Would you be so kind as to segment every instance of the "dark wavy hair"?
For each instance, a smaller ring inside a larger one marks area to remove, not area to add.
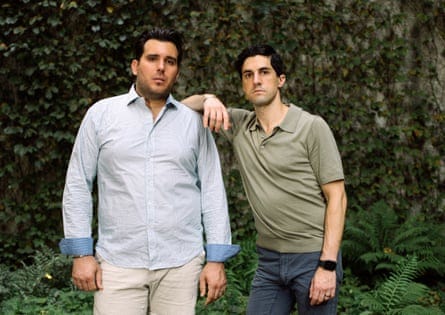
[[[244,49],[238,56],[234,64],[241,78],[242,74],[242,67],[246,59],[253,56],[260,55],[270,57],[272,67],[278,76],[285,74],[284,65],[281,56],[276,52],[274,48],[268,45],[255,45]]]
[[[147,41],[151,39],[155,39],[161,41],[172,42],[176,46],[178,53],[178,66],[180,66],[182,60],[183,54],[183,37],[181,33],[175,30],[170,29],[158,28],[153,28],[155,29],[143,31],[140,35],[135,42],[134,49],[134,58],[139,60],[143,54],[144,50],[144,46]]]

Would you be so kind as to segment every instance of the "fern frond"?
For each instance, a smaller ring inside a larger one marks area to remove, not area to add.
[[[427,287],[421,284],[413,282],[418,273],[418,261],[416,256],[412,256],[403,263],[399,264],[397,270],[391,274],[387,280],[378,288],[376,294],[381,300],[385,310],[389,312],[401,306],[411,305],[420,299],[427,291]]]
[[[365,310],[362,314],[402,315],[429,314],[442,314],[440,310],[435,307],[422,305],[420,301],[428,295],[428,288],[424,285],[413,281],[418,273],[418,261],[416,256],[412,256],[397,265],[397,268],[382,284],[372,291],[364,293],[360,296],[361,300],[360,304]]]
[[[394,310],[389,314],[400,315],[444,315],[444,313],[439,309],[431,307],[426,307],[419,305],[410,305],[403,308],[395,310]]]

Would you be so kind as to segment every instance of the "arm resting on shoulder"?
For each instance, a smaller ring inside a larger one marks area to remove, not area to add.
[[[230,128],[230,120],[229,115],[225,106],[215,95],[211,94],[203,94],[201,95],[193,95],[186,98],[181,101],[184,104],[194,110],[201,113],[203,116],[203,123],[204,127],[208,128],[212,131],[218,132],[223,127],[225,131]]]

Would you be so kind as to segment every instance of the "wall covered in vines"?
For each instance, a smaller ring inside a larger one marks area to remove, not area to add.
[[[443,221],[445,216],[445,88],[445,2],[437,0],[396,1],[374,0],[296,0],[270,1],[224,0],[216,2],[191,0],[115,1],[7,0],[0,3],[0,87],[0,257],[10,261],[27,255],[44,244],[56,245],[62,234],[60,206],[66,168],[75,134],[85,111],[95,100],[127,91],[132,81],[129,69],[132,41],[141,30],[155,26],[172,27],[184,32],[187,50],[175,94],[178,99],[196,93],[209,92],[217,94],[230,106],[250,107],[242,98],[239,79],[232,66],[237,54],[248,45],[256,43],[270,43],[283,55],[286,65],[287,83],[283,91],[286,100],[324,117],[335,133],[344,162],[350,211],[369,208],[375,202],[383,200],[393,207],[402,218],[415,214],[423,214],[427,220]],[[248,207],[234,160],[224,140],[216,136],[220,147],[231,210],[232,223],[235,238],[252,233],[253,229]]]

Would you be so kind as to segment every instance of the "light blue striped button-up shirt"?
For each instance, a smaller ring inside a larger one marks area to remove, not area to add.
[[[231,236],[226,197],[221,172],[219,157],[214,140],[208,129],[203,128],[200,115],[177,101],[170,94],[165,106],[155,121],[143,98],[132,87],[128,93],[99,101],[90,108],[83,120],[76,138],[68,168],[63,198],[63,220],[65,238],[59,243],[62,253],[73,255],[93,254],[92,224],[93,210],[92,189],[97,176],[98,198],[98,239],[95,251],[106,261],[119,267],[156,269],[169,268],[183,265],[204,251],[203,232],[206,240],[205,248],[208,261],[224,261],[239,252],[239,246],[231,244]]]

